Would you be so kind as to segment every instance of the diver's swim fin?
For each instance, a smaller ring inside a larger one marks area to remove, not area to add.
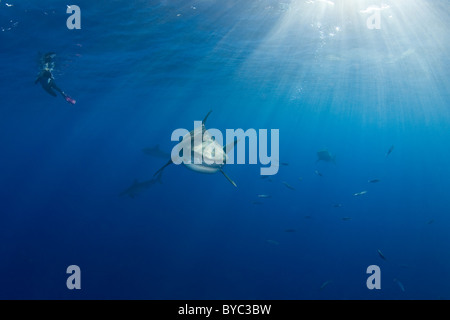
[[[68,96],[64,96],[65,100],[69,103],[73,105],[77,104],[76,103],[76,100],[75,100],[72,98]]]

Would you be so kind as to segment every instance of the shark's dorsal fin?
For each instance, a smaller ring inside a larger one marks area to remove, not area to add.
[[[236,145],[238,143],[238,139],[237,139],[232,142],[228,143],[227,145],[223,147],[223,149],[226,154],[232,150]]]
[[[228,181],[236,187],[237,187],[236,183],[228,177],[226,173],[222,170],[219,171],[225,176],[225,177]]]
[[[202,121],[202,125],[205,126],[206,121],[209,115],[210,115],[212,111],[211,109]]]

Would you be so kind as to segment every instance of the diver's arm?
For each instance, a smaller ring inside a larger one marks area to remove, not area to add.
[[[43,74],[41,71],[37,76],[34,83],[37,84],[41,78]]]

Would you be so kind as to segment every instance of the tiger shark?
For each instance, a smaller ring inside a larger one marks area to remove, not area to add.
[[[220,145],[206,129],[205,124],[207,119],[213,110],[210,110],[201,123],[201,130],[195,129],[185,135],[179,145],[181,148],[179,156],[184,159],[185,158],[181,155],[185,149],[190,150],[190,161],[183,161],[182,163],[189,169],[196,172],[210,174],[221,172],[224,176],[233,186],[237,187],[236,183],[231,179],[227,175],[222,169],[228,159],[227,152],[231,151],[238,141],[237,139],[226,146]],[[160,175],[166,167],[174,163],[171,158],[165,165],[155,172],[154,176]],[[197,141],[202,143],[193,143]]]

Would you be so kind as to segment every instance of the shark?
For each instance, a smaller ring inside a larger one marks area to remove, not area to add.
[[[152,179],[141,182],[140,182],[136,179],[130,187],[129,187],[119,194],[119,196],[123,196],[127,195],[131,198],[135,198],[137,195],[143,191],[148,189],[156,183],[158,183],[162,184],[161,178],[161,174],[156,175],[158,176],[152,178]]]
[[[184,136],[180,146],[182,147],[190,144],[191,148],[190,163],[183,161],[183,164],[189,169],[196,172],[210,174],[221,172],[226,179],[234,186],[237,187],[236,183],[222,170],[228,159],[227,152],[231,151],[238,141],[237,139],[225,146],[218,144],[212,136],[207,131],[205,125],[207,119],[212,111],[211,109],[202,121],[202,130],[193,130]],[[165,165],[155,172],[154,176],[161,174],[164,169],[173,163],[171,158]],[[216,163],[216,160],[221,158],[224,160],[220,163]],[[197,145],[193,142],[198,140],[202,142]],[[201,133],[202,137],[197,137],[194,135],[199,135]],[[194,160],[200,160],[199,163],[195,163]]]
[[[336,157],[335,155],[331,155],[329,151],[325,149],[317,152],[317,158],[318,156],[316,163],[320,162],[318,161],[331,162],[336,163],[335,161]]]
[[[147,155],[158,158],[162,158],[166,159],[171,156],[170,155],[170,154],[164,151],[159,148],[159,145],[155,145],[157,146],[142,149],[142,152]]]

